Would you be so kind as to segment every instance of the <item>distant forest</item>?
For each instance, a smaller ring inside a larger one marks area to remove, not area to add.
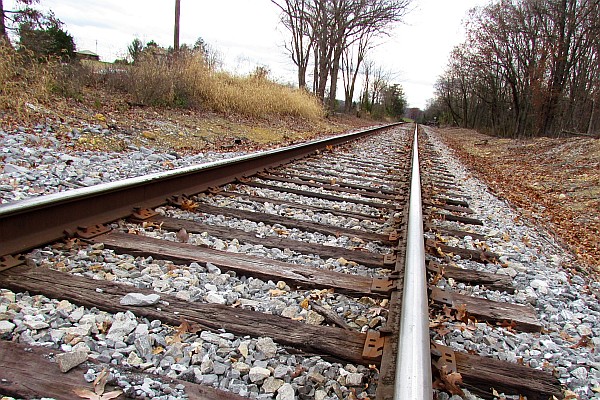
[[[464,43],[454,48],[444,74],[439,77],[436,86],[436,97],[428,106],[425,119],[436,119],[441,123],[482,130],[497,135],[511,137],[554,136],[569,134],[598,135],[600,128],[600,0],[500,0],[472,10],[466,21],[467,37]]]

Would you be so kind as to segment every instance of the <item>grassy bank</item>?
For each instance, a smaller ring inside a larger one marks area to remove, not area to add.
[[[309,93],[273,82],[262,75],[236,76],[229,73],[210,69],[199,54],[181,54],[176,57],[164,55],[147,55],[132,65],[98,64],[94,65],[74,63],[67,64],[51,61],[40,63],[7,47],[2,47],[0,53],[0,109],[21,113],[27,112],[28,104],[48,104],[54,95],[79,99],[85,86],[100,87],[127,95],[134,104],[157,107],[180,108],[240,115],[253,118],[286,117],[300,118],[312,121],[321,119],[324,114],[323,108],[318,100]]]

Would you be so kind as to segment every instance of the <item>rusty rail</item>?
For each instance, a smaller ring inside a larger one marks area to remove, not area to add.
[[[0,206],[0,256],[12,255],[62,238],[68,232],[78,228],[113,221],[130,215],[135,207],[150,208],[164,205],[169,197],[185,194],[189,195],[202,192],[211,187],[222,185],[233,181],[237,178],[256,173],[270,167],[275,167],[309,155],[328,146],[340,145],[365,136],[371,135],[398,124],[391,124],[259,153],[242,156],[227,160],[192,166],[130,179],[33,198]]]

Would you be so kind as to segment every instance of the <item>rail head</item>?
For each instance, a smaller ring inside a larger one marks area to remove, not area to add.
[[[375,133],[398,124],[390,124],[271,150],[204,164],[196,165],[124,180],[42,196],[0,206],[0,256],[15,254],[64,237],[64,231],[72,231],[81,226],[86,226],[113,221],[130,215],[134,207],[149,208],[164,205],[170,197],[186,194],[188,195],[202,192],[211,187],[219,186],[233,181],[237,178],[248,175],[304,157],[329,146],[335,146]]]
[[[394,400],[429,400],[433,398],[431,363],[429,327],[428,298],[426,272],[421,193],[418,146],[418,127],[416,123],[413,144],[411,179],[404,279],[402,306],[396,367],[396,384],[394,396]]]

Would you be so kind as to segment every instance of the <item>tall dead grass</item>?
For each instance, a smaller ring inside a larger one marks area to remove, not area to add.
[[[260,75],[243,77],[215,71],[207,66],[200,54],[182,54],[177,57],[153,54],[136,61],[134,65],[113,64],[97,69],[83,63],[63,63],[56,60],[37,61],[32,57],[6,46],[0,46],[0,109],[11,110],[22,116],[28,109],[28,104],[48,103],[54,95],[79,99],[84,86],[105,86],[127,91],[136,103],[157,106],[195,108],[259,118],[292,116],[310,120],[320,120],[324,115],[323,107],[315,97],[305,91],[278,84]]]
[[[290,116],[313,120],[321,119],[324,114],[321,104],[315,97],[304,91],[281,85],[259,76],[240,77],[224,72],[217,72],[209,69],[200,55],[181,55],[175,58],[151,56],[138,60],[136,64],[120,71],[129,75],[125,86],[135,100],[143,104],[179,107],[197,107],[218,112],[239,114],[251,117]]]
[[[22,115],[27,108],[28,103],[33,105],[47,102],[50,97],[52,84],[55,80],[51,70],[44,65],[37,62],[33,62],[28,58],[26,54],[18,53],[13,49],[6,45],[0,44],[0,109],[16,112],[17,114]]]

